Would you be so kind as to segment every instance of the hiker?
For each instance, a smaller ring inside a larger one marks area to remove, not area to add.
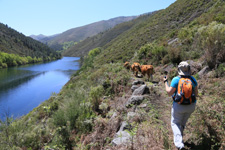
[[[173,78],[169,87],[167,76],[166,75],[163,79],[165,84],[166,91],[170,97],[171,95],[173,99],[173,104],[171,112],[171,126],[173,131],[174,137],[174,142],[175,146],[179,149],[184,149],[183,136],[183,131],[185,127],[187,121],[191,114],[194,112],[196,104],[196,97],[198,94],[197,82],[195,78],[191,75],[191,70],[190,66],[186,61],[182,61],[178,66],[178,73],[179,75]],[[187,97],[186,93],[190,95]],[[186,90],[189,88],[189,91]]]

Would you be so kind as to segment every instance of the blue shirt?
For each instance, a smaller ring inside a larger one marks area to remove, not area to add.
[[[177,89],[179,81],[181,77],[179,76],[177,76],[173,78],[171,82],[171,85],[170,86],[174,88],[176,88],[176,90],[174,94],[173,93],[172,97],[177,93]],[[191,75],[192,80],[191,80],[193,85],[193,89],[198,85],[197,80],[192,76]],[[192,81],[193,79],[194,81],[195,82]]]

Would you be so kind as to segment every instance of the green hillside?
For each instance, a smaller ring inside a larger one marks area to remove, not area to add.
[[[3,67],[19,65],[24,64],[31,63],[39,61],[47,61],[60,58],[61,56],[59,53],[55,52],[55,51],[44,44],[24,35],[18,32],[4,24],[0,23],[0,68]]]
[[[0,149],[68,149],[83,150],[116,149],[120,150],[129,149],[145,150],[159,149],[174,150],[176,149],[173,143],[173,136],[170,123],[172,100],[166,93],[162,78],[167,73],[170,82],[173,77],[177,75],[177,64],[182,60],[188,60],[192,68],[192,74],[198,81],[199,94],[196,109],[190,118],[184,132],[184,141],[187,145],[189,150],[221,150],[225,149],[225,122],[224,118],[225,94],[225,20],[225,4],[224,0],[178,0],[164,10],[157,11],[151,15],[144,15],[132,21],[118,25],[110,30],[83,41],[75,46],[73,52],[72,48],[68,51],[68,55],[79,54],[82,58],[82,68],[72,76],[70,80],[63,88],[59,94],[53,94],[50,99],[44,102],[27,115],[17,120],[8,117],[6,121],[1,121],[0,132]],[[154,76],[153,80],[148,80],[147,77],[142,77],[140,71],[138,77],[134,76],[133,72],[123,67],[124,61],[134,62],[138,62],[142,65],[151,63],[154,67]],[[134,93],[133,89],[136,82],[143,81],[149,91],[136,103],[127,104]],[[125,140],[120,139],[125,132],[129,138]],[[116,144],[115,139],[119,142],[123,141],[123,144]],[[84,52],[81,51],[84,46]]]
[[[64,50],[63,55],[68,56],[78,56],[83,57],[81,56],[87,55],[90,50],[95,48],[98,47],[102,47],[114,39],[121,34],[124,33],[130,29],[135,25],[146,20],[152,13],[149,13],[149,14],[141,16],[136,19],[126,22],[120,24],[111,29],[100,33],[92,37],[87,38],[84,40],[69,48],[65,51]]]
[[[114,27],[114,26],[123,22],[129,21],[137,17],[135,16],[132,16],[128,17],[119,17],[101,21],[90,24],[83,26],[71,29],[66,31],[51,38],[51,37],[44,38],[40,40],[41,42],[46,43],[52,48],[56,50],[63,50],[67,48],[62,47],[69,42],[71,43],[70,46],[72,46],[76,43],[81,41],[89,37],[91,37],[99,33]]]
[[[140,18],[128,23],[122,24],[105,33],[103,38],[98,38],[98,36],[101,37],[101,35],[96,36],[86,40],[76,45],[64,53],[64,55],[70,55],[74,56],[78,55],[87,54],[87,52],[96,47],[102,47],[105,54],[100,56],[99,60],[104,61],[100,63],[102,63],[120,60],[125,61],[130,59],[134,56],[133,53],[140,49],[140,47],[148,43],[154,42],[167,47],[169,47],[164,44],[169,40],[177,38],[180,30],[183,28],[191,31],[186,31],[188,32],[194,32],[193,29],[201,25],[206,25],[213,21],[224,23],[222,12],[217,14],[217,10],[211,9],[212,13],[210,12],[206,13],[206,10],[217,4],[213,1],[178,1],[165,10],[158,11],[155,15],[151,16],[146,16],[146,21],[141,22],[131,26],[127,32],[123,32],[123,28],[127,24],[131,24]],[[189,47],[189,49],[183,49],[185,54],[188,50],[190,54],[191,53],[196,53],[193,47]],[[111,36],[116,30],[122,31],[116,36]],[[102,40],[106,39],[110,39],[105,42],[102,45]],[[193,38],[192,43],[196,37],[188,37]],[[113,32],[110,34],[106,34],[111,31]],[[219,8],[221,12],[223,8]],[[211,14],[207,16],[207,14]],[[92,47],[88,45],[94,46]],[[201,16],[201,18],[198,17]],[[189,34],[195,34],[191,33]]]

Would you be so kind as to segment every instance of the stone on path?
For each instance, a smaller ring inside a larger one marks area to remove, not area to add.
[[[129,107],[132,105],[137,105],[142,104],[140,103],[144,100],[144,96],[136,96],[134,95],[130,97],[126,103],[127,104],[124,106]]]
[[[139,88],[135,89],[132,95],[139,95],[150,94],[150,91],[148,86],[146,85],[141,85]]]
[[[138,81],[134,81],[132,84],[132,85],[145,84],[145,82],[143,81],[137,80]]]

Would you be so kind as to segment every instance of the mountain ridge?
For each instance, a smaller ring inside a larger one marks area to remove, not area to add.
[[[66,42],[79,42],[85,39],[86,38],[93,36],[99,33],[109,29],[120,23],[128,21],[133,19],[137,17],[138,16],[129,16],[127,17],[123,16],[119,16],[121,17],[117,17],[106,20],[103,20],[86,25],[69,29],[63,32],[58,34],[55,36],[49,36],[39,39],[39,41],[48,45],[52,48],[56,50],[63,50],[63,43]]]

